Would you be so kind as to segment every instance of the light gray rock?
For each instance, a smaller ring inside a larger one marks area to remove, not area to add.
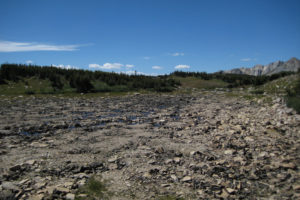
[[[6,190],[19,191],[20,189],[15,183],[11,182],[2,182],[2,184],[1,184],[3,189]]]
[[[75,198],[75,194],[69,193],[67,194],[66,195],[66,199],[69,200],[74,200]]]
[[[187,176],[183,177],[184,178],[180,181],[185,182],[191,182],[192,181],[192,177],[190,176]]]

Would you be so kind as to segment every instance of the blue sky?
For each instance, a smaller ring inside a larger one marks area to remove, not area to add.
[[[54,65],[67,68],[73,67],[94,70],[125,72],[137,71],[147,74],[163,74],[178,70],[213,72],[238,67],[251,67],[256,64],[266,64],[278,60],[287,60],[293,57],[300,58],[300,0],[294,0],[105,0],[62,0],[0,0],[0,63],[28,63],[40,65]]]

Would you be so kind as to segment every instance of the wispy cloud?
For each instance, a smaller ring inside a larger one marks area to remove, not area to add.
[[[159,70],[163,68],[160,66],[152,66],[152,69]]]
[[[142,58],[146,60],[152,59],[148,56],[146,56],[144,57]]]
[[[251,58],[242,58],[241,61],[246,62],[248,62],[252,60]]]
[[[96,64],[89,64],[89,68],[96,69],[122,69],[120,68],[124,66],[124,65],[120,63],[106,63],[102,65]]]
[[[174,57],[179,56],[184,56],[184,53],[180,52],[175,52],[177,53],[171,53],[171,56],[176,56]]]
[[[58,65],[51,65],[58,68],[69,69],[80,69],[78,67],[70,65],[65,65],[62,64]]]
[[[189,69],[191,67],[188,65],[179,65],[175,66],[175,69]]]
[[[131,64],[126,64],[125,67],[128,68],[133,68],[135,66]]]
[[[73,51],[78,50],[79,45],[55,45],[47,44],[32,42],[28,43],[24,42],[20,42],[4,41],[0,41],[0,52],[19,52],[38,51]]]

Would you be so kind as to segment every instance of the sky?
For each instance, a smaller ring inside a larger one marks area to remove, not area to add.
[[[21,63],[35,65],[52,65],[64,68],[74,68],[131,73],[135,72],[150,75],[168,74],[176,70],[188,71],[213,72],[240,67],[251,67],[257,64],[267,64],[279,60],[285,61],[293,57],[300,58],[300,0],[294,0],[25,0],[0,0],[0,63]]]

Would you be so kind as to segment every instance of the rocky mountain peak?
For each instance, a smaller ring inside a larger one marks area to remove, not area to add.
[[[242,74],[253,75],[257,76],[264,75],[270,75],[284,71],[291,71],[295,72],[299,70],[300,68],[300,60],[294,57],[291,58],[291,59],[285,62],[281,61],[276,61],[271,63],[267,65],[263,65],[259,64],[251,68],[243,68],[245,67],[240,68],[236,68],[231,70],[225,71],[225,73]]]

